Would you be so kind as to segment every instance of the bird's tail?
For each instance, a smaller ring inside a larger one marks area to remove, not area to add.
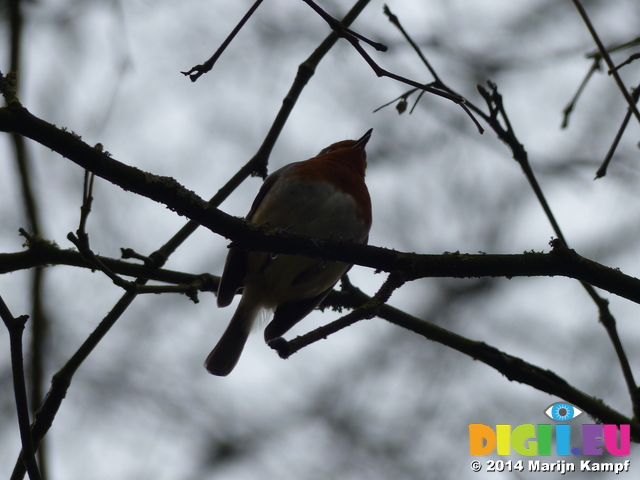
[[[208,356],[205,362],[205,367],[211,374],[219,376],[227,376],[235,367],[240,357],[250,332],[253,324],[261,309],[261,305],[253,300],[250,295],[242,295],[242,297],[237,309],[224,333],[215,347]]]

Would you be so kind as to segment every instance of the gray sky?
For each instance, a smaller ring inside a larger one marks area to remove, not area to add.
[[[80,369],[47,438],[52,478],[248,479],[253,478],[459,478],[469,472],[468,423],[549,423],[542,411],[558,399],[506,379],[490,367],[377,319],[361,322],[282,361],[263,343],[261,331],[252,336],[236,369],[229,378],[210,377],[201,365],[237,305],[219,311],[213,295],[202,294],[198,305],[177,294],[139,298]],[[21,101],[33,114],[80,134],[89,145],[99,142],[121,162],[172,178],[208,199],[255,153],[272,123],[298,68],[330,31],[304,2],[265,1],[210,73],[193,83],[179,73],[207,60],[245,12],[251,2],[59,2],[27,4]],[[396,1],[388,3],[446,84],[483,108],[475,84],[496,81],[512,124],[570,245],[584,256],[638,277],[638,123],[632,120],[606,178],[592,181],[627,109],[611,77],[596,72],[572,114],[569,129],[561,130],[562,113],[589,68],[594,44],[570,1]],[[359,137],[372,126],[367,177],[375,212],[370,244],[418,253],[548,251],[552,229],[508,149],[488,130],[481,136],[459,106],[426,94],[411,114],[398,115],[393,105],[374,113],[377,108],[407,91],[409,87],[376,75],[347,43],[342,40],[325,58],[301,96],[271,155],[269,170],[311,157],[333,141]],[[620,369],[595,307],[576,281],[562,278],[519,278],[486,280],[425,279],[408,284],[392,295],[391,305],[557,373],[573,385],[630,415],[630,404]],[[46,271],[46,306],[51,323],[46,355],[48,377],[60,368],[122,294],[103,274],[56,266]],[[96,179],[94,207],[87,226],[95,252],[116,258],[124,246],[148,255],[172,236],[186,221],[165,208]],[[44,147],[29,142],[45,237],[71,249],[66,233],[77,230],[83,171]],[[389,46],[387,54],[366,49],[383,68],[423,83],[433,78],[382,12],[383,2],[373,1],[352,27],[366,36]],[[16,232],[25,224],[7,135],[0,137],[0,180],[0,252],[20,252],[24,240]],[[170,260],[166,268],[194,273],[220,274],[228,241],[201,228]],[[584,2],[607,46],[636,38],[640,7],[634,0]],[[10,388],[9,349],[0,348],[1,387],[0,475],[8,476],[19,448]],[[634,346],[640,339],[637,305],[607,294],[633,369],[640,365]],[[29,312],[28,273],[0,275],[0,293],[16,315]],[[251,177],[220,207],[237,216],[245,215],[262,182]],[[348,274],[354,284],[372,296],[387,277],[357,266]],[[337,311],[314,312],[287,335],[287,339],[340,317]],[[637,84],[640,61],[621,71],[628,88]],[[338,17],[345,12],[345,2],[324,2],[320,5]],[[7,51],[1,50],[0,70],[7,71]],[[8,332],[0,328],[0,345],[8,346]],[[634,49],[613,57],[623,62]]]

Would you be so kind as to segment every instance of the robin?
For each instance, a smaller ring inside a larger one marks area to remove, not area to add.
[[[359,140],[346,140],[335,143],[322,150],[316,157],[284,166],[267,177],[254,201],[246,219],[252,223],[308,236],[366,243],[372,222],[371,201],[365,182],[366,158],[365,147],[372,133],[372,128]],[[275,314],[263,333],[266,343],[281,336],[312,311],[328,294],[337,282],[350,268],[348,264],[285,254],[276,255],[265,252],[254,252],[230,248],[217,293],[217,303],[220,308],[228,306],[239,288],[243,287],[241,300],[225,332],[206,360],[205,367],[212,375],[227,376],[237,363],[256,318],[264,309]]]

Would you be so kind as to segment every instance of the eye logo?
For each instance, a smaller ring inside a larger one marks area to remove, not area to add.
[[[559,422],[563,422],[570,421],[580,416],[583,412],[579,409],[567,403],[560,403],[551,404],[544,412],[551,419]]]

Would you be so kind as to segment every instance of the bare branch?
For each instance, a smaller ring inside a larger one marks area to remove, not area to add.
[[[389,305],[383,305],[376,316],[424,337],[458,351],[495,369],[510,380],[531,386],[536,389],[566,400],[577,406],[602,423],[619,424],[630,424],[634,437],[640,438],[640,422],[623,415],[606,405],[600,400],[577,389],[555,373],[537,366],[511,355],[483,342],[471,340],[427,321],[408,314]],[[337,307],[354,308],[367,302],[372,299],[354,286],[333,292],[324,303]]]
[[[607,73],[612,74],[614,70],[615,71],[616,71],[625,66],[630,64],[634,61],[638,59],[640,59],[640,53],[637,53],[630,55],[628,59],[625,61],[616,66]]]
[[[348,314],[331,323],[289,341],[281,337],[275,339],[269,342],[269,346],[276,350],[281,358],[286,359],[303,348],[322,339],[326,339],[330,335],[350,326],[359,321],[371,319],[375,317],[383,306],[388,300],[394,291],[401,287],[407,280],[406,274],[401,271],[395,271],[390,273],[387,279],[377,292],[374,297],[369,299],[361,305],[354,309]]]
[[[16,318],[12,315],[8,307],[0,295],[0,316],[8,330],[10,338],[11,361],[13,378],[13,387],[16,405],[19,427],[22,445],[21,459],[27,469],[31,480],[40,480],[41,476],[35,456],[35,450],[30,427],[29,412],[25,381],[22,346],[22,337],[25,325],[28,319],[27,314]]]
[[[320,7],[312,0],[302,0],[322,17],[337,34],[339,36],[343,38],[352,37],[361,40],[370,45],[379,51],[386,52],[388,48],[383,44],[375,42],[360,34],[348,28]]]
[[[52,148],[76,163],[121,187],[166,205],[178,213],[188,217],[216,233],[233,239],[237,247],[276,253],[291,253],[352,263],[390,272],[403,268],[411,279],[423,276],[456,276],[459,266],[454,255],[449,256],[453,264],[443,265],[432,256],[403,255],[392,250],[331,240],[310,239],[306,237],[282,232],[274,232],[231,216],[215,208],[168,177],[159,177],[125,165],[85,144],[70,133],[61,131],[54,126],[34,117],[24,109],[6,109],[0,109],[0,129],[16,129],[37,141]],[[634,282],[625,281],[613,287],[608,281],[619,274],[615,270],[604,267],[595,276],[584,264],[585,259],[575,254],[568,268],[577,269],[573,278],[604,288],[633,301],[638,301],[640,290]],[[483,264],[487,269],[482,274],[479,270],[465,269],[465,276],[493,275],[497,264],[491,262],[485,263],[479,258],[476,268]],[[513,142],[514,156],[520,159],[524,150],[515,138],[506,136],[507,141]],[[516,270],[507,270],[496,274],[509,276],[518,275]],[[530,264],[527,275],[535,275],[536,267]],[[537,268],[544,268],[541,261]]]
[[[68,233],[67,237],[76,247],[84,259],[95,268],[101,271],[111,279],[113,283],[127,291],[135,291],[137,287],[136,283],[132,282],[127,282],[112,271],[97,257],[90,247],[89,240],[89,236],[86,230],[86,225],[91,209],[93,199],[92,194],[95,175],[87,170],[85,170],[83,189],[83,199],[81,207],[81,212],[78,230],[75,236],[72,232]]]
[[[498,94],[496,86],[492,84],[492,93],[490,94],[480,86],[479,90],[487,102],[491,112],[490,119],[491,126],[498,135],[512,150],[514,159],[519,163],[555,232],[563,246],[568,247],[567,243],[530,165],[527,152],[517,139],[512,129],[502,102],[502,97]],[[599,317],[609,336],[615,348],[634,407],[634,411],[640,411],[640,405],[636,401],[638,396],[637,392],[638,388],[633,377],[629,362],[618,335],[615,320],[609,309],[609,302],[600,296],[593,287],[593,283],[581,280],[581,284],[596,305],[599,311]],[[499,123],[498,116],[502,117],[506,124],[506,131]]]
[[[578,89],[571,100],[563,110],[563,120],[561,126],[562,129],[568,128],[570,116],[584,90],[584,89],[595,71],[600,70],[600,65],[601,59],[598,55],[598,57],[594,59],[591,66],[583,80],[579,86]]]
[[[588,16],[586,11],[579,0],[572,0],[595,42],[602,57],[607,64],[610,73],[614,78],[620,90],[627,102],[630,109],[640,123],[640,112],[624,84],[607,50],[604,46]]]
[[[603,162],[596,172],[595,179],[601,178],[605,176],[610,162],[615,152],[625,130],[631,118],[632,113],[630,108],[628,108],[620,127],[617,132],[613,142],[608,151]],[[640,96],[640,84],[632,93],[632,98],[636,105]]]
[[[421,90],[447,99],[459,105],[471,119],[481,135],[484,131],[480,124],[467,107],[465,98],[447,89],[440,89],[440,82],[429,84],[424,84],[393,73],[379,66],[363,48],[360,44],[359,40],[365,41],[379,50],[386,51],[386,46],[373,42],[365,37],[350,30],[343,28],[341,24],[310,0],[303,0],[318,12],[334,31],[338,35],[348,41],[364,59],[378,77],[386,77],[411,86]]]
[[[445,90],[449,89],[441,80],[436,72],[422,52],[420,48],[413,40],[409,34],[407,33],[396,15],[392,13],[387,4],[383,5],[383,11],[393,25],[399,30],[415,51],[423,62],[433,77],[437,86]]]
[[[491,93],[478,84],[478,91],[484,99],[489,110],[487,115],[468,101],[467,106],[479,114],[491,127],[500,139],[511,149],[514,160],[518,162],[555,232],[558,237],[560,243],[556,242],[556,247],[566,249],[568,245],[533,171],[530,165],[527,152],[516,136],[504,106],[502,96],[498,93],[496,84],[488,81]],[[581,280],[581,283],[598,308],[600,318],[615,348],[634,407],[634,412],[640,412],[638,388],[633,377],[629,362],[618,335],[615,320],[609,309],[608,302],[599,295],[590,282]],[[396,16],[390,17],[395,26],[401,25]],[[400,29],[413,45],[414,43],[404,29]],[[602,56],[607,53],[601,51]],[[420,52],[419,55],[424,58]]]
[[[188,71],[179,72],[189,77],[192,82],[194,82],[205,73],[209,72],[237,34],[261,4],[263,0],[256,0],[249,10],[232,31],[229,35],[212,56],[203,64],[197,65],[193,67]]]

